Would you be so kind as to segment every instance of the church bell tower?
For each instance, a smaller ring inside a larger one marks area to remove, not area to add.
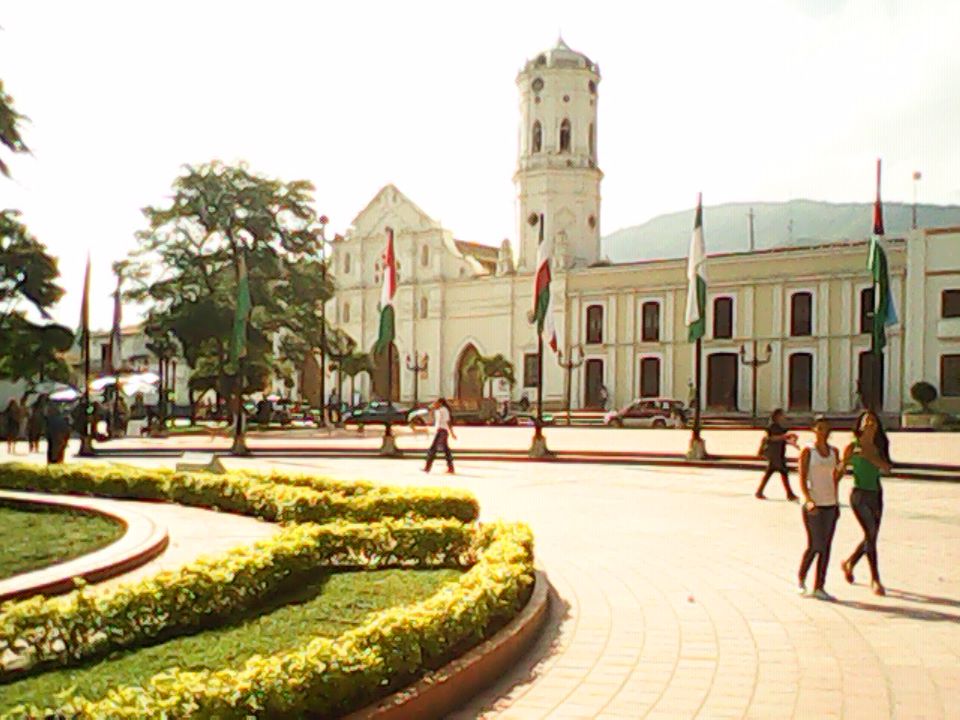
[[[519,270],[530,273],[535,269],[539,233],[538,218],[542,212],[545,219],[545,233],[554,240],[555,266],[559,270],[596,263],[600,258],[600,183],[603,176],[597,164],[597,89],[600,79],[599,67],[586,56],[570,49],[560,38],[555,47],[539,54],[527,62],[516,78],[520,93],[520,135],[518,165],[514,178],[517,187],[519,203]]]

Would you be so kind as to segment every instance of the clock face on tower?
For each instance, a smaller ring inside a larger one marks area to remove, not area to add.
[[[531,86],[535,92],[539,92],[543,89],[544,85],[544,81],[540,77],[533,79]]]

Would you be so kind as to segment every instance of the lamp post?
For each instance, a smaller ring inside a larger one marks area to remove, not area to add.
[[[408,370],[414,373],[414,397],[413,404],[415,409],[419,405],[418,390],[419,376],[421,372],[426,371],[428,364],[428,354],[424,353],[422,357],[422,362],[418,352],[414,351],[413,355],[407,354],[405,362]]]
[[[567,361],[564,360],[564,352],[560,350],[557,357],[558,365],[565,370],[566,381],[565,386],[566,422],[567,426],[571,426],[571,397],[572,371],[582,365],[584,361],[584,348],[580,343],[567,350]]]
[[[770,362],[772,355],[772,349],[769,343],[765,346],[765,358],[758,357],[757,340],[752,340],[752,357],[748,358],[746,354],[746,349],[742,343],[739,350],[740,362],[752,368],[752,421],[755,425],[757,421],[757,389],[758,367],[762,366]]]

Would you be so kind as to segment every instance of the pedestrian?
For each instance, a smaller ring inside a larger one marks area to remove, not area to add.
[[[339,394],[336,389],[330,391],[327,405],[329,421],[335,424],[339,424],[340,420],[341,412],[340,408],[341,404]]]
[[[20,405],[15,398],[11,398],[3,414],[3,434],[6,440],[7,448],[7,452],[11,454],[16,454],[16,443],[20,435],[21,417],[21,409]]]
[[[775,473],[779,473],[787,496],[787,500],[793,502],[798,500],[791,487],[789,481],[785,455],[786,445],[790,444],[795,446],[797,437],[795,433],[790,433],[784,424],[785,420],[784,413],[781,408],[776,408],[771,415],[771,421],[767,429],[762,448],[762,454],[767,458],[767,466],[759,486],[755,494],[757,499],[765,499],[764,490],[771,476]]]
[[[71,424],[60,412],[56,403],[48,402],[46,410],[46,420],[47,460],[48,464],[58,464],[63,462],[65,452],[70,435]]]
[[[603,410],[608,410],[609,393],[605,385],[601,385],[599,392],[599,399]]]
[[[435,435],[426,456],[426,464],[423,471],[429,473],[438,452],[442,450],[445,456],[448,474],[455,474],[452,454],[449,445],[449,438],[456,439],[456,435],[453,431],[452,424],[452,416],[449,404],[444,398],[439,398],[429,407],[433,411]]]
[[[799,593],[806,593],[806,576],[816,557],[817,565],[814,586],[811,596],[823,600],[833,599],[825,590],[825,582],[832,543],[839,514],[837,487],[843,472],[843,468],[837,448],[829,444],[828,440],[831,429],[828,420],[820,414],[814,421],[815,441],[802,449],[799,460],[800,489],[804,499],[802,514],[807,536],[807,547],[802,557],[799,572]]]
[[[46,396],[41,395],[34,403],[31,409],[28,422],[27,434],[28,444],[28,453],[39,452],[40,439],[44,434],[46,421],[45,420],[45,415],[47,400]]]
[[[858,561],[866,554],[871,572],[871,586],[875,595],[882,596],[886,594],[879,575],[877,542],[883,510],[883,495],[880,477],[882,473],[889,473],[891,469],[888,440],[876,412],[867,409],[858,416],[854,429],[854,440],[844,449],[843,464],[851,466],[853,477],[853,487],[850,498],[850,505],[864,533],[864,538],[851,555],[841,566],[847,583],[854,583],[853,571]]]

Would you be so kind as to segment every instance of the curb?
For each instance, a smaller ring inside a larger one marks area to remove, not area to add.
[[[169,541],[167,529],[158,525],[145,515],[128,507],[121,507],[99,498],[71,496],[0,490],[0,501],[48,507],[63,507],[108,517],[121,522],[126,529],[124,535],[106,547],[67,561],[0,580],[0,603],[13,600],[22,600],[38,594],[51,595],[63,594],[75,589],[74,578],[82,578],[89,583],[95,583],[120,575],[145,564],[165,551]]]
[[[465,703],[480,691],[495,682],[511,669],[538,637],[548,615],[550,584],[544,572],[537,570],[531,598],[518,615],[492,637],[438,670],[429,673],[415,683],[373,704],[345,716],[343,720],[429,720],[442,718]]]

